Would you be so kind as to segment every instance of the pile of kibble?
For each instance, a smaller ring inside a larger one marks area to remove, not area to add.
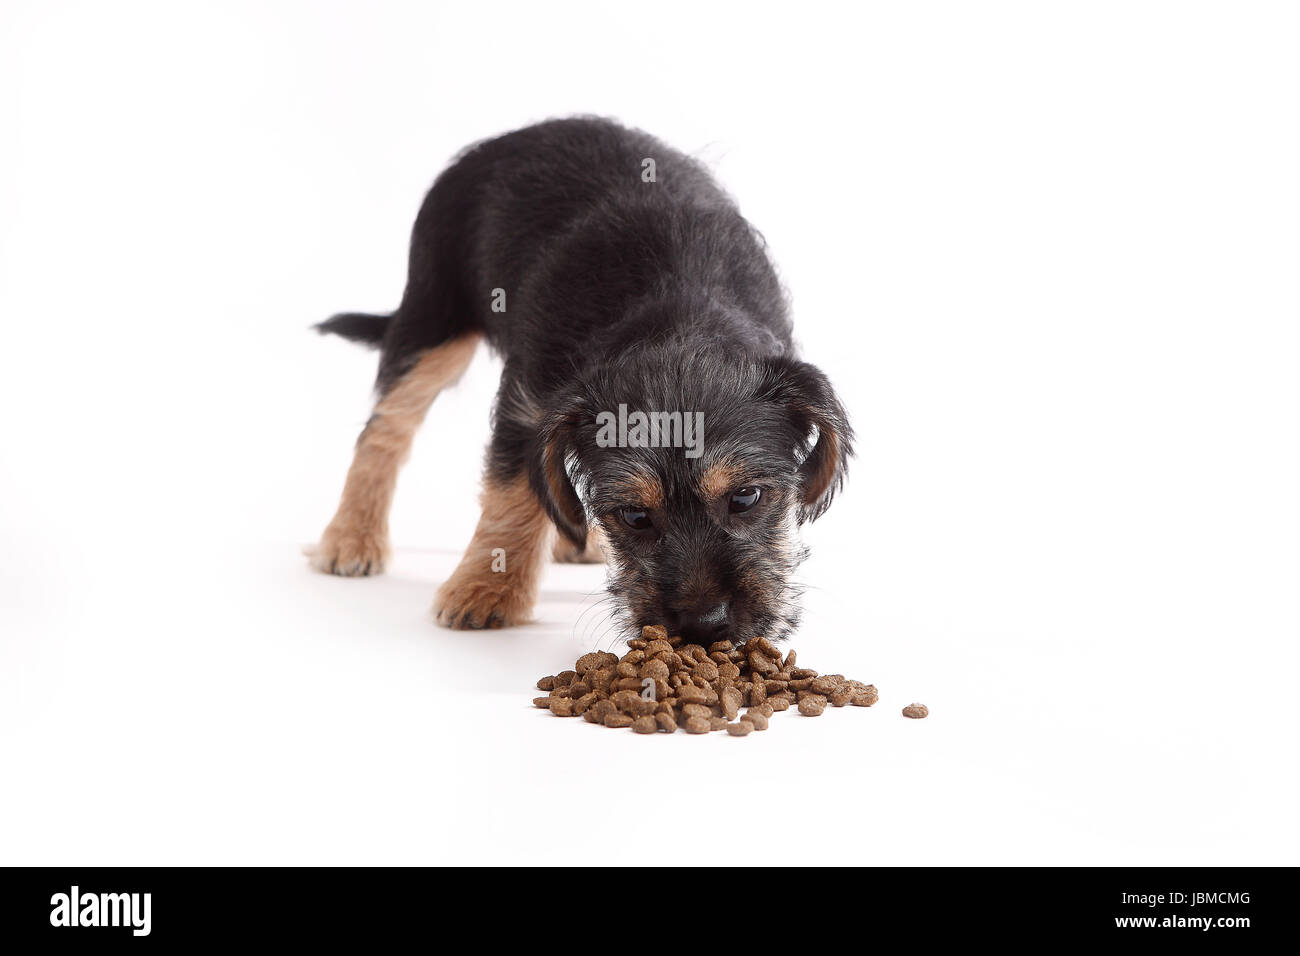
[[[629,651],[622,657],[598,650],[578,658],[573,669],[540,679],[536,686],[550,695],[533,699],[535,705],[561,717],[578,717],[608,727],[629,728],[638,733],[674,732],[680,727],[692,735],[724,730],[735,737],[767,729],[771,715],[794,707],[804,716],[820,716],[827,706],[871,706],[879,700],[876,687],[837,675],[826,675],[798,666],[795,650],[783,655],[771,642],[759,636],[740,646],[723,640],[706,647],[669,636],[663,626],[645,626],[641,637],[628,641]]]

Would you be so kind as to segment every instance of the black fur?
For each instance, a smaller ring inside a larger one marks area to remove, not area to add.
[[[791,574],[804,553],[793,537],[794,525],[821,514],[842,481],[853,438],[843,410],[822,373],[793,357],[788,305],[761,238],[702,165],[644,133],[598,119],[565,119],[529,127],[468,148],[435,182],[414,223],[406,292],[392,318],[346,315],[324,322],[320,329],[371,343],[382,337],[377,389],[388,390],[425,350],[476,329],[505,360],[487,463],[489,475],[505,481],[525,473],[560,531],[581,544],[592,519],[606,529],[614,593],[621,598],[630,625],[665,622],[698,638],[717,635],[785,637],[798,619]],[[631,410],[702,412],[705,424],[703,457],[687,458],[681,448],[602,448],[595,445],[596,415],[623,403]],[[698,482],[706,467],[730,461],[745,484],[763,489],[759,505],[744,515],[729,513],[726,498],[704,500]],[[629,488],[649,475],[664,492],[650,531],[633,531],[619,516]],[[644,159],[654,159],[656,182],[642,181]],[[506,294],[506,312],[491,309],[498,288]],[[725,604],[724,618],[706,613]]]
[[[358,313],[337,314],[313,327],[322,334],[336,334],[347,339],[361,343],[371,347],[379,347],[385,336],[390,320],[389,316]]]

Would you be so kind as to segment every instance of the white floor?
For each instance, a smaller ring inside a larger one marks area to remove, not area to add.
[[[280,548],[216,567],[173,554],[125,593],[90,592],[85,602],[46,617],[28,607],[26,641],[6,643],[0,751],[5,769],[3,862],[39,864],[577,862],[585,834],[600,834],[606,862],[638,863],[656,854],[654,833],[666,820],[733,825],[741,835],[723,856],[734,864],[819,863],[1280,863],[1294,861],[1294,748],[1275,734],[1288,704],[1225,662],[1074,642],[1059,644],[953,628],[935,632],[853,607],[871,589],[850,574],[813,593],[809,623],[795,643],[805,663],[877,683],[882,700],[872,709],[830,710],[820,719],[778,714],[766,734],[639,737],[532,709],[533,681],[591,648],[612,646],[593,607],[601,573],[594,567],[552,566],[536,625],[504,632],[458,633],[435,628],[426,616],[432,587],[455,563],[451,550],[402,548],[387,577],[349,581],[310,574],[285,540]],[[898,710],[915,699],[932,708],[925,721],[904,720]],[[793,836],[762,838],[774,826]]]

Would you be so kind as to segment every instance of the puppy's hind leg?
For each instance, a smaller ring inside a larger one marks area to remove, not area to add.
[[[345,576],[358,576],[381,573],[389,557],[388,516],[399,469],[408,457],[414,435],[439,392],[460,378],[472,358],[480,336],[472,331],[421,353],[404,374],[387,387],[359,438],[338,509],[310,556],[312,566],[319,571]]]

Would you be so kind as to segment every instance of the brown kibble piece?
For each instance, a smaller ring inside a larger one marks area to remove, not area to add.
[[[811,680],[809,688],[818,694],[828,696],[841,686],[841,682],[828,677],[818,677]]]
[[[723,717],[710,717],[710,731],[719,731],[724,729],[729,725],[729,721]]]
[[[874,685],[869,685],[863,690],[856,692],[852,700],[853,706],[871,706],[878,701],[878,692]]]
[[[549,699],[549,707],[552,714],[558,717],[570,717],[575,716],[574,711],[574,701],[567,697],[555,697]]]
[[[643,679],[649,678],[659,681],[667,681],[670,675],[669,666],[661,660],[656,659],[645,662],[641,667],[639,676]]]
[[[736,687],[726,686],[719,695],[724,715],[728,721],[734,720],[743,702],[743,696]]]
[[[748,720],[741,720],[741,721],[726,724],[726,732],[732,736],[743,736],[747,735],[755,729],[755,725]]]
[[[660,625],[647,625],[642,628],[642,639],[648,642],[656,640],[662,640],[667,641],[669,635],[666,628]]]
[[[613,711],[604,718],[604,726],[612,728],[623,728],[631,726],[634,721],[633,717],[618,711]]]
[[[555,680],[554,676],[546,676],[537,681],[536,686],[539,690],[550,691],[555,688]]]
[[[805,716],[819,716],[824,712],[827,702],[826,697],[819,695],[811,694],[799,700],[798,707],[799,713]]]
[[[720,674],[720,670],[717,664],[707,659],[697,661],[692,672],[694,676],[702,677],[707,681],[713,681],[718,679]]]
[[[915,719],[919,719],[927,717],[929,712],[925,704],[914,703],[902,709],[903,716]]]
[[[780,662],[782,657],[780,651],[769,641],[765,638],[760,636],[753,638],[747,642],[746,647],[747,651],[757,651],[776,662]]]
[[[575,663],[575,670],[578,675],[585,676],[589,672],[618,663],[618,656],[598,650],[581,656]]]
[[[636,718],[631,724],[631,728],[634,732],[642,734],[652,734],[657,732],[659,727],[658,723],[654,717],[649,715],[645,715]]]
[[[741,717],[741,722],[747,722],[751,723],[755,730],[764,731],[768,729],[769,725],[767,716],[760,711],[756,710],[751,710]]]
[[[704,704],[708,703],[709,694],[704,689],[691,685],[684,685],[679,689],[678,698],[685,703],[690,704]]]
[[[533,699],[533,703],[535,707],[543,709],[548,709],[550,705],[550,701],[554,698],[549,697],[538,697]]]
[[[771,708],[774,713],[788,710],[790,706],[789,700],[784,697],[770,697],[766,702],[765,706]]]
[[[710,732],[711,728],[709,719],[698,717],[690,717],[685,721],[684,728],[687,733],[694,734],[706,734]]]
[[[668,733],[673,733],[679,728],[676,720],[671,713],[663,711],[657,711],[654,718],[659,728]]]

